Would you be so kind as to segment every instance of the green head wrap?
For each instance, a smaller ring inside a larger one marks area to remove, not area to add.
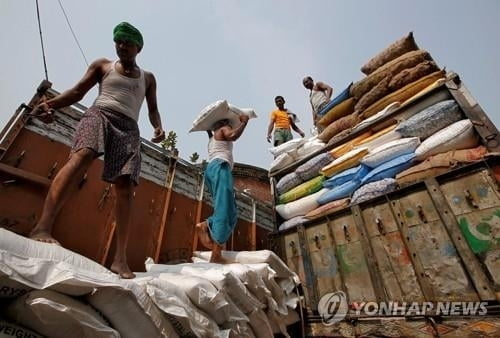
[[[122,22],[116,26],[113,31],[113,38],[114,42],[121,41],[131,42],[135,44],[140,48],[144,47],[143,46],[143,38],[141,33],[135,27],[130,24],[126,22]]]

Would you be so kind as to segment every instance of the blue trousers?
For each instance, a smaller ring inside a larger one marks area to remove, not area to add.
[[[237,210],[233,185],[233,178],[230,166],[226,161],[219,159],[214,159],[208,163],[204,176],[207,187],[212,196],[213,204],[213,214],[207,220],[210,233],[212,240],[218,244],[222,245],[228,240],[236,225],[237,221]]]

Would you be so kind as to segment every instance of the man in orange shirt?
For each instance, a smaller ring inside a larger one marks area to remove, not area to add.
[[[293,139],[291,128],[296,132],[302,137],[306,136],[304,133],[295,123],[297,119],[295,114],[294,114],[289,110],[284,107],[285,101],[282,96],[275,96],[275,103],[278,109],[271,112],[270,119],[270,123],[268,127],[267,140],[269,142],[271,142],[271,137],[274,128],[274,147]]]

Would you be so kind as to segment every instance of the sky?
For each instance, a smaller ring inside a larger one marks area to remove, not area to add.
[[[194,119],[205,106],[219,99],[225,99],[236,106],[254,108],[259,118],[250,121],[244,133],[234,146],[234,161],[267,168],[272,160],[266,138],[270,112],[275,109],[274,98],[277,94],[285,97],[287,107],[298,115],[301,121],[298,125],[309,135],[312,124],[308,92],[302,85],[302,78],[307,75],[331,85],[338,94],[351,82],[364,77],[359,68],[369,59],[394,41],[412,31],[420,48],[428,50],[440,67],[457,72],[477,100],[496,125],[500,127],[500,105],[498,80],[500,76],[500,1],[430,0],[409,1],[393,0],[364,1],[354,0],[189,0],[141,1],[119,0],[61,0],[77,38],[89,62],[102,57],[116,59],[112,34],[113,27],[121,21],[128,21],[141,30],[146,44],[137,59],[138,65],[154,73],[157,81],[157,96],[164,129],[177,132],[180,157],[187,159],[195,152],[206,158],[207,137],[205,133],[188,133]],[[19,105],[29,101],[44,76],[44,72],[34,0],[0,0],[0,40],[2,44],[0,56],[0,127],[4,126]],[[39,0],[40,12],[49,78],[55,90],[62,91],[71,87],[80,79],[87,67],[69,29],[57,0]],[[153,130],[148,120],[146,104],[143,104],[139,124],[142,138],[151,138]],[[81,103],[90,106],[98,93],[96,88],[87,94]]]

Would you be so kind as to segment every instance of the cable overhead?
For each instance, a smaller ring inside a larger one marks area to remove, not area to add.
[[[45,74],[45,78],[48,82],[48,72],[47,68],[46,59],[44,48],[43,38],[42,33],[40,16],[38,0],[36,0],[36,6],[38,23],[40,39],[42,52],[43,61]]]
[[[65,18],[71,32],[76,43],[87,66],[89,66],[89,64],[82,48],[74,31],[72,27],[68,17],[61,1],[62,0],[58,0],[58,2],[60,6]]]

